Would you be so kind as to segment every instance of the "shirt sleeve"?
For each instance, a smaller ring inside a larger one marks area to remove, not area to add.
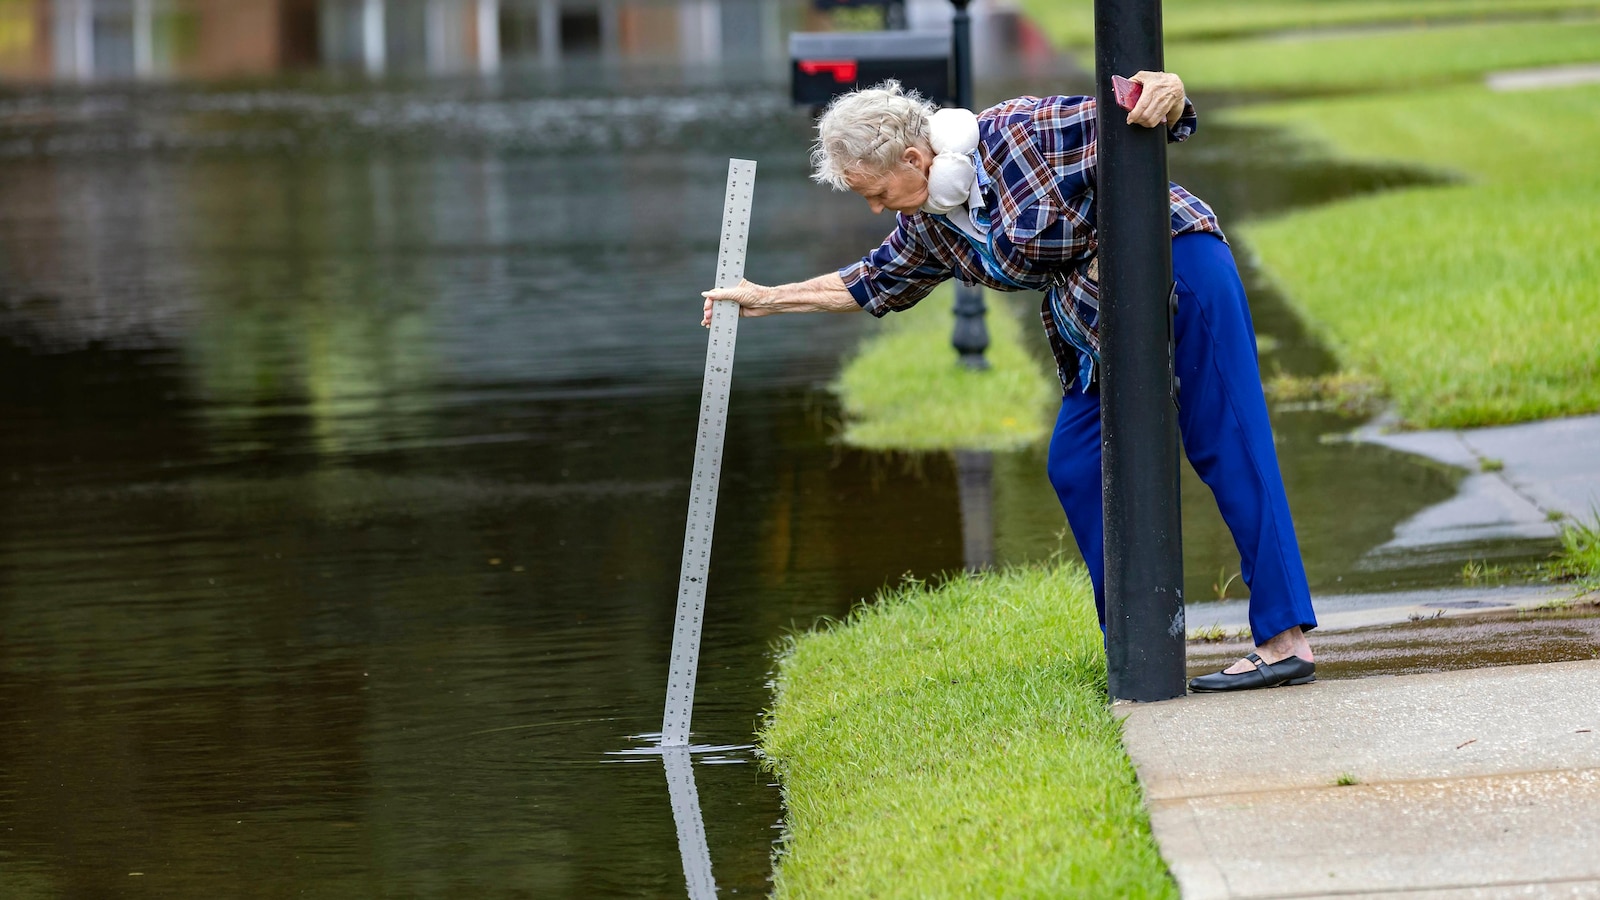
[[[857,262],[840,270],[839,275],[859,306],[874,316],[881,317],[889,312],[908,309],[924,298],[939,284],[953,275],[950,267],[939,262],[906,228],[903,218],[879,247]]]
[[[1176,143],[1184,141],[1194,134],[1198,127],[1198,120],[1195,108],[1189,98],[1185,95],[1182,115],[1177,123],[1169,128],[1168,135],[1168,143]]]

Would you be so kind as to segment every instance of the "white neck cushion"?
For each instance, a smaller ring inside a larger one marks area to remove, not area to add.
[[[936,111],[929,119],[930,142],[935,155],[928,176],[928,197],[922,209],[934,213],[947,213],[967,203],[976,177],[976,171],[970,155],[979,144],[978,120],[974,113],[965,109],[947,108]]]

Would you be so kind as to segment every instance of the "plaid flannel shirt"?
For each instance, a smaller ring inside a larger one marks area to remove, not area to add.
[[[1088,97],[1020,97],[987,109],[979,115],[978,171],[985,209],[972,211],[975,221],[988,221],[992,262],[1000,271],[990,272],[981,253],[953,224],[929,213],[898,214],[896,228],[876,250],[838,273],[858,304],[876,317],[912,307],[948,277],[1004,291],[1022,288],[1045,291],[1040,313],[1065,391],[1077,380],[1087,389],[1099,363],[1096,206],[1096,100]],[[1202,201],[1174,183],[1170,187],[1172,235],[1196,232],[1222,233],[1213,211]],[[1169,129],[1169,142],[1184,141],[1198,127],[1194,108],[1186,99],[1182,119]]]

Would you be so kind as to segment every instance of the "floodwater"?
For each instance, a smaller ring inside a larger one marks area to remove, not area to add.
[[[0,880],[8,897],[574,897],[683,895],[680,849],[660,757],[621,755],[659,728],[705,343],[697,295],[712,275],[727,157],[759,160],[748,273],[769,283],[802,278],[855,258],[889,227],[858,202],[806,182],[807,123],[769,73],[571,66],[491,77],[379,82],[283,78],[224,85],[9,89],[0,94],[0,779]],[[1048,558],[1063,526],[1037,450],[994,458],[982,504],[993,519],[963,524],[954,460],[876,456],[840,448],[826,382],[874,322],[859,316],[751,320],[742,324],[694,720],[696,742],[725,746],[692,766],[716,885],[726,895],[765,892],[781,813],[778,793],[748,748],[768,698],[774,643],[909,573],[930,577],[962,566],[978,532],[998,562]],[[1329,412],[1280,413],[1280,450],[1316,590],[1447,583],[1462,560],[1448,555],[1372,565],[1364,556],[1409,515],[1452,494],[1455,473],[1379,448],[1320,440],[1356,424]],[[1271,135],[1213,127],[1173,155],[1174,176],[1216,204],[1225,222],[1400,182],[1405,172],[1306,166]],[[1201,597],[1238,567],[1227,537],[1193,478],[1184,491],[1189,596]],[[1263,364],[1314,373],[1330,360],[1248,267],[1259,329],[1277,340]],[[990,82],[989,99],[1019,88]]]

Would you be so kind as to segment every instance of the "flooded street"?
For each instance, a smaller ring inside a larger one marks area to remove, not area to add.
[[[726,154],[740,152],[767,162],[751,267],[799,276],[837,245],[820,217],[810,235],[784,222],[832,199],[802,183],[804,125],[771,92],[647,94],[636,101],[701,119],[700,134],[635,152],[619,123],[595,114],[596,153],[546,146],[537,121],[515,135],[535,148],[504,150],[491,126],[417,125],[408,117],[461,104],[450,86],[328,96],[294,88],[236,94],[166,90],[9,99],[7,138],[48,148],[7,158],[0,179],[0,253],[4,253],[4,511],[0,549],[0,723],[0,873],[42,897],[147,890],[154,896],[497,893],[508,896],[659,896],[683,882],[659,762],[636,766],[605,754],[658,727],[704,339],[696,292],[712,267]],[[816,390],[862,322],[819,319],[745,335],[724,486],[723,521],[749,524],[720,535],[695,726],[715,741],[747,744],[765,701],[769,646],[790,624],[840,612],[898,572],[960,565],[952,491],[832,449]],[[763,890],[778,799],[745,750],[698,773],[722,887]],[[475,101],[483,119],[574,101],[510,91]],[[857,529],[908,529],[910,547],[863,551],[850,536]],[[255,147],[264,132],[329,146]],[[370,102],[377,124],[350,122]]]
[[[277,76],[214,84],[0,85],[0,718],[0,880],[8,897],[681,897],[685,878],[660,758],[620,755],[660,725],[705,341],[698,294],[712,278],[727,157],[760,161],[747,272],[761,282],[793,281],[856,259],[891,223],[806,180],[807,122],[772,65],[630,66],[581,60],[441,78]],[[693,765],[716,884],[724,895],[765,893],[781,812],[777,790],[752,753],[776,642],[909,573],[929,578],[964,565],[955,460],[891,458],[841,449],[827,384],[852,346],[877,325],[864,315],[751,320],[741,327],[694,723],[696,742],[731,746]],[[1321,440],[1359,424],[1330,412],[1280,413],[1280,449],[1315,591],[1452,584],[1463,550],[1372,561],[1399,521],[1452,495],[1458,473],[1378,447]],[[1241,218],[1401,182],[1405,173],[1306,166],[1271,135],[1211,126],[1172,156],[1173,177],[1216,205],[1225,227]],[[995,459],[988,528],[1000,563],[1049,558],[1063,526],[1038,449]],[[1205,490],[1190,476],[1184,498],[1189,596],[1206,599],[1239,563]],[[1277,341],[1262,364],[1301,374],[1328,370],[1332,361],[1247,266],[1259,330]],[[1546,542],[1465,550],[1514,560],[1544,554]],[[979,89],[987,101],[1042,85],[991,80]]]

